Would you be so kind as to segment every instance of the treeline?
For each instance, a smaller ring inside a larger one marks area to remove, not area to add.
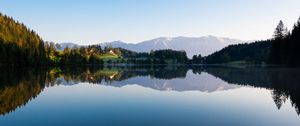
[[[219,64],[232,62],[241,63],[263,64],[266,64],[269,60],[270,51],[272,46],[271,41],[269,40],[265,41],[259,41],[252,43],[248,43],[233,45],[231,45],[206,57],[202,58],[202,60],[199,60],[203,63],[210,64]]]
[[[69,48],[69,47],[64,48],[62,51],[56,49],[60,46],[59,44],[55,44],[52,42],[46,42],[45,44],[45,48],[47,63],[51,65],[85,65],[87,64],[92,65],[108,63],[112,62],[114,60],[118,60],[122,58],[121,56],[121,52],[117,49],[111,47],[107,47],[103,48],[99,45],[94,45],[82,47]]]
[[[124,59],[125,64],[126,63],[133,64],[186,64],[190,61],[189,60],[185,51],[177,51],[169,49],[159,50],[152,51],[149,53],[139,53],[124,49],[119,48]]]
[[[7,16],[0,13],[0,65],[10,64],[8,65],[32,64],[36,65],[44,63],[46,59],[45,60],[45,56],[44,45],[42,39],[32,30],[28,28],[23,24],[15,21],[10,17]]]
[[[292,31],[288,31],[288,30],[284,25],[281,20],[275,30],[274,35],[272,39],[263,41],[259,41],[252,43],[239,44],[235,45],[231,45],[206,57],[201,57],[201,55],[197,56],[195,55],[191,61],[191,63],[196,64],[217,64],[232,63],[255,64],[272,64],[277,65],[300,66],[300,58],[299,56],[300,52],[299,47],[300,49],[300,18],[295,24]]]
[[[160,50],[152,51],[149,53],[142,53],[136,52],[121,48],[113,48],[109,46],[103,48],[99,45],[84,46],[72,48],[65,47],[61,52],[55,48],[59,48],[60,44],[48,43],[46,41],[45,46],[46,58],[48,62],[52,65],[76,65],[80,64],[87,65],[100,65],[135,64],[145,65],[158,64],[185,64],[189,62],[187,55],[185,51],[176,51],[167,49],[165,50]]]

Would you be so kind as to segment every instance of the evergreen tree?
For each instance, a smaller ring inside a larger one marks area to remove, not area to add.
[[[277,64],[282,64],[286,61],[285,56],[287,53],[287,43],[285,39],[286,37],[287,39],[288,32],[287,28],[286,28],[281,20],[280,21],[276,28],[275,27],[274,36],[273,34],[274,40],[272,46],[272,63]]]
[[[279,39],[280,40],[284,39],[287,35],[288,34],[288,30],[287,29],[281,19],[280,21],[276,28],[274,32],[274,38],[275,40]]]

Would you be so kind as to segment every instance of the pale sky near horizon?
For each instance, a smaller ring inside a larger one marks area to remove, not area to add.
[[[300,15],[300,0],[205,0],[25,0],[0,0],[0,12],[12,17],[20,22],[22,22],[30,28],[36,31],[44,40],[58,42],[72,42],[85,45],[118,40],[134,43],[159,37],[175,37],[179,36],[196,37],[210,35],[233,38],[243,40],[258,40],[271,38],[274,30],[279,21],[282,20],[290,30]]]

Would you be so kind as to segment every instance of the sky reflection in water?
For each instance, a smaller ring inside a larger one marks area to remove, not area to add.
[[[300,118],[295,107],[296,101],[292,101],[289,97],[282,99],[286,95],[275,95],[274,90],[267,86],[273,84],[268,84],[258,87],[260,80],[246,81],[244,82],[247,86],[240,84],[236,79],[226,80],[231,75],[238,73],[243,80],[251,80],[251,75],[264,73],[263,76],[267,77],[273,74],[273,70],[278,71],[278,68],[267,69],[262,72],[261,69],[255,69],[217,68],[206,68],[195,70],[172,68],[166,70],[177,76],[166,75],[162,76],[155,74],[154,70],[147,69],[145,72],[140,72],[140,69],[105,69],[101,68],[93,71],[88,68],[88,72],[71,73],[64,70],[54,77],[48,72],[46,79],[46,88],[41,88],[43,91],[23,105],[18,106],[15,110],[10,110],[0,116],[0,124],[7,126],[21,125],[25,126],[46,125],[116,125],[200,125],[270,125],[284,125],[295,126],[300,124]],[[18,87],[18,83],[15,85],[8,85],[1,89],[2,93],[2,98],[7,95],[9,91],[7,87]],[[7,103],[15,103],[5,99],[1,99],[0,105],[3,106]],[[101,83],[97,83],[94,79],[102,75]],[[283,100],[281,104],[277,103],[276,96]],[[160,72],[165,73],[164,69],[160,68]],[[181,72],[186,74],[177,74],[173,72]],[[294,69],[288,72],[295,74]],[[111,80],[109,75],[115,75]],[[285,69],[280,69],[284,74]],[[276,76],[277,79],[284,75]],[[290,80],[287,82],[298,81],[296,80]],[[235,85],[228,82],[236,82]],[[225,71],[227,74],[220,74]],[[19,84],[23,84],[21,80]]]

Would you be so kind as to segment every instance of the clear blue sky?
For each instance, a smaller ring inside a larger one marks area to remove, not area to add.
[[[274,29],[281,18],[290,29],[300,15],[300,0],[0,0],[0,12],[6,14],[23,23],[40,34],[44,40],[58,42],[74,42],[80,44],[91,44],[109,41],[120,40],[128,42],[137,42],[158,37],[173,37],[180,36],[197,37],[205,35],[211,35],[234,38],[244,40],[251,40],[266,39],[271,37]]]

